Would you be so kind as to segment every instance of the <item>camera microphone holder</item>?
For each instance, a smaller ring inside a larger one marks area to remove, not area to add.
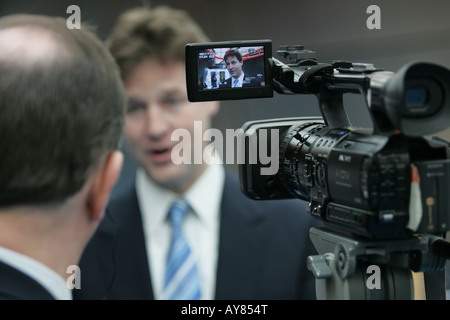
[[[446,257],[434,253],[435,249],[445,247],[444,251],[449,252],[450,244],[439,237],[427,234],[420,234],[410,238],[379,240],[367,239],[327,227],[319,227],[310,229],[310,237],[319,255],[309,256],[307,263],[308,268],[314,275],[316,279],[316,294],[318,300],[414,300],[414,285],[411,271],[420,272],[444,270]]]

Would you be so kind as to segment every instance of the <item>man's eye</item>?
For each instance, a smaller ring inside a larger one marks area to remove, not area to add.
[[[160,102],[162,106],[163,105],[167,107],[174,108],[175,108],[184,103],[185,99],[182,98],[177,96],[169,96],[161,98]]]
[[[126,111],[128,115],[129,114],[132,114],[146,109],[146,103],[137,99],[130,99],[128,102]]]

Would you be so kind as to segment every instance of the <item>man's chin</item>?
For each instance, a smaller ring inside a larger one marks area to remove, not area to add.
[[[194,183],[200,173],[196,171],[201,171],[200,167],[195,165],[176,165],[171,163],[164,166],[159,165],[155,166],[147,167],[147,175],[157,184],[166,189],[179,193],[184,192],[187,187]]]
[[[147,167],[147,173],[150,178],[156,183],[164,188],[172,190],[176,190],[180,188],[183,183],[187,178],[186,169],[172,163],[168,163],[164,164],[160,164],[154,165],[150,168]]]
[[[171,180],[177,178],[177,177],[182,175],[183,171],[184,171],[182,167],[178,165],[176,165],[172,162],[167,162],[165,163],[154,163],[150,166],[146,167],[148,175],[154,180],[159,182],[163,182],[166,180]]]

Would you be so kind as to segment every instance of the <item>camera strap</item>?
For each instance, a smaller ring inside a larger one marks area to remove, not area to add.
[[[312,86],[312,78],[315,76],[325,74],[332,74],[333,72],[334,66],[330,64],[323,63],[319,63],[319,64],[312,66],[305,71],[301,76],[299,80],[299,83],[302,89],[307,89],[311,84]]]

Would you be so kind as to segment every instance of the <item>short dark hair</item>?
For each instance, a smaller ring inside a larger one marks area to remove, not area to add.
[[[233,57],[233,56],[237,58],[239,62],[242,62],[243,58],[242,59],[242,54],[240,53],[238,49],[231,49],[227,51],[226,52],[224,56],[224,62],[226,61],[228,57]]]
[[[94,34],[84,28],[68,30],[65,19],[34,15],[13,15],[0,18],[0,32],[9,28],[20,27],[31,27],[35,30],[50,33],[61,48],[70,54],[48,58],[44,63],[25,63],[10,58],[6,60],[0,56],[0,206],[59,204],[80,190],[92,172],[113,150],[118,149],[123,130],[126,97],[117,67],[108,50]]]
[[[148,57],[156,58],[164,62],[176,60],[184,62],[185,56],[185,44],[192,42],[205,42],[210,40],[201,28],[186,11],[165,6],[159,6],[154,8],[139,7],[131,9],[123,13],[119,18],[108,40],[109,48],[117,63],[122,73],[122,78],[125,78],[134,68],[138,64]]]

